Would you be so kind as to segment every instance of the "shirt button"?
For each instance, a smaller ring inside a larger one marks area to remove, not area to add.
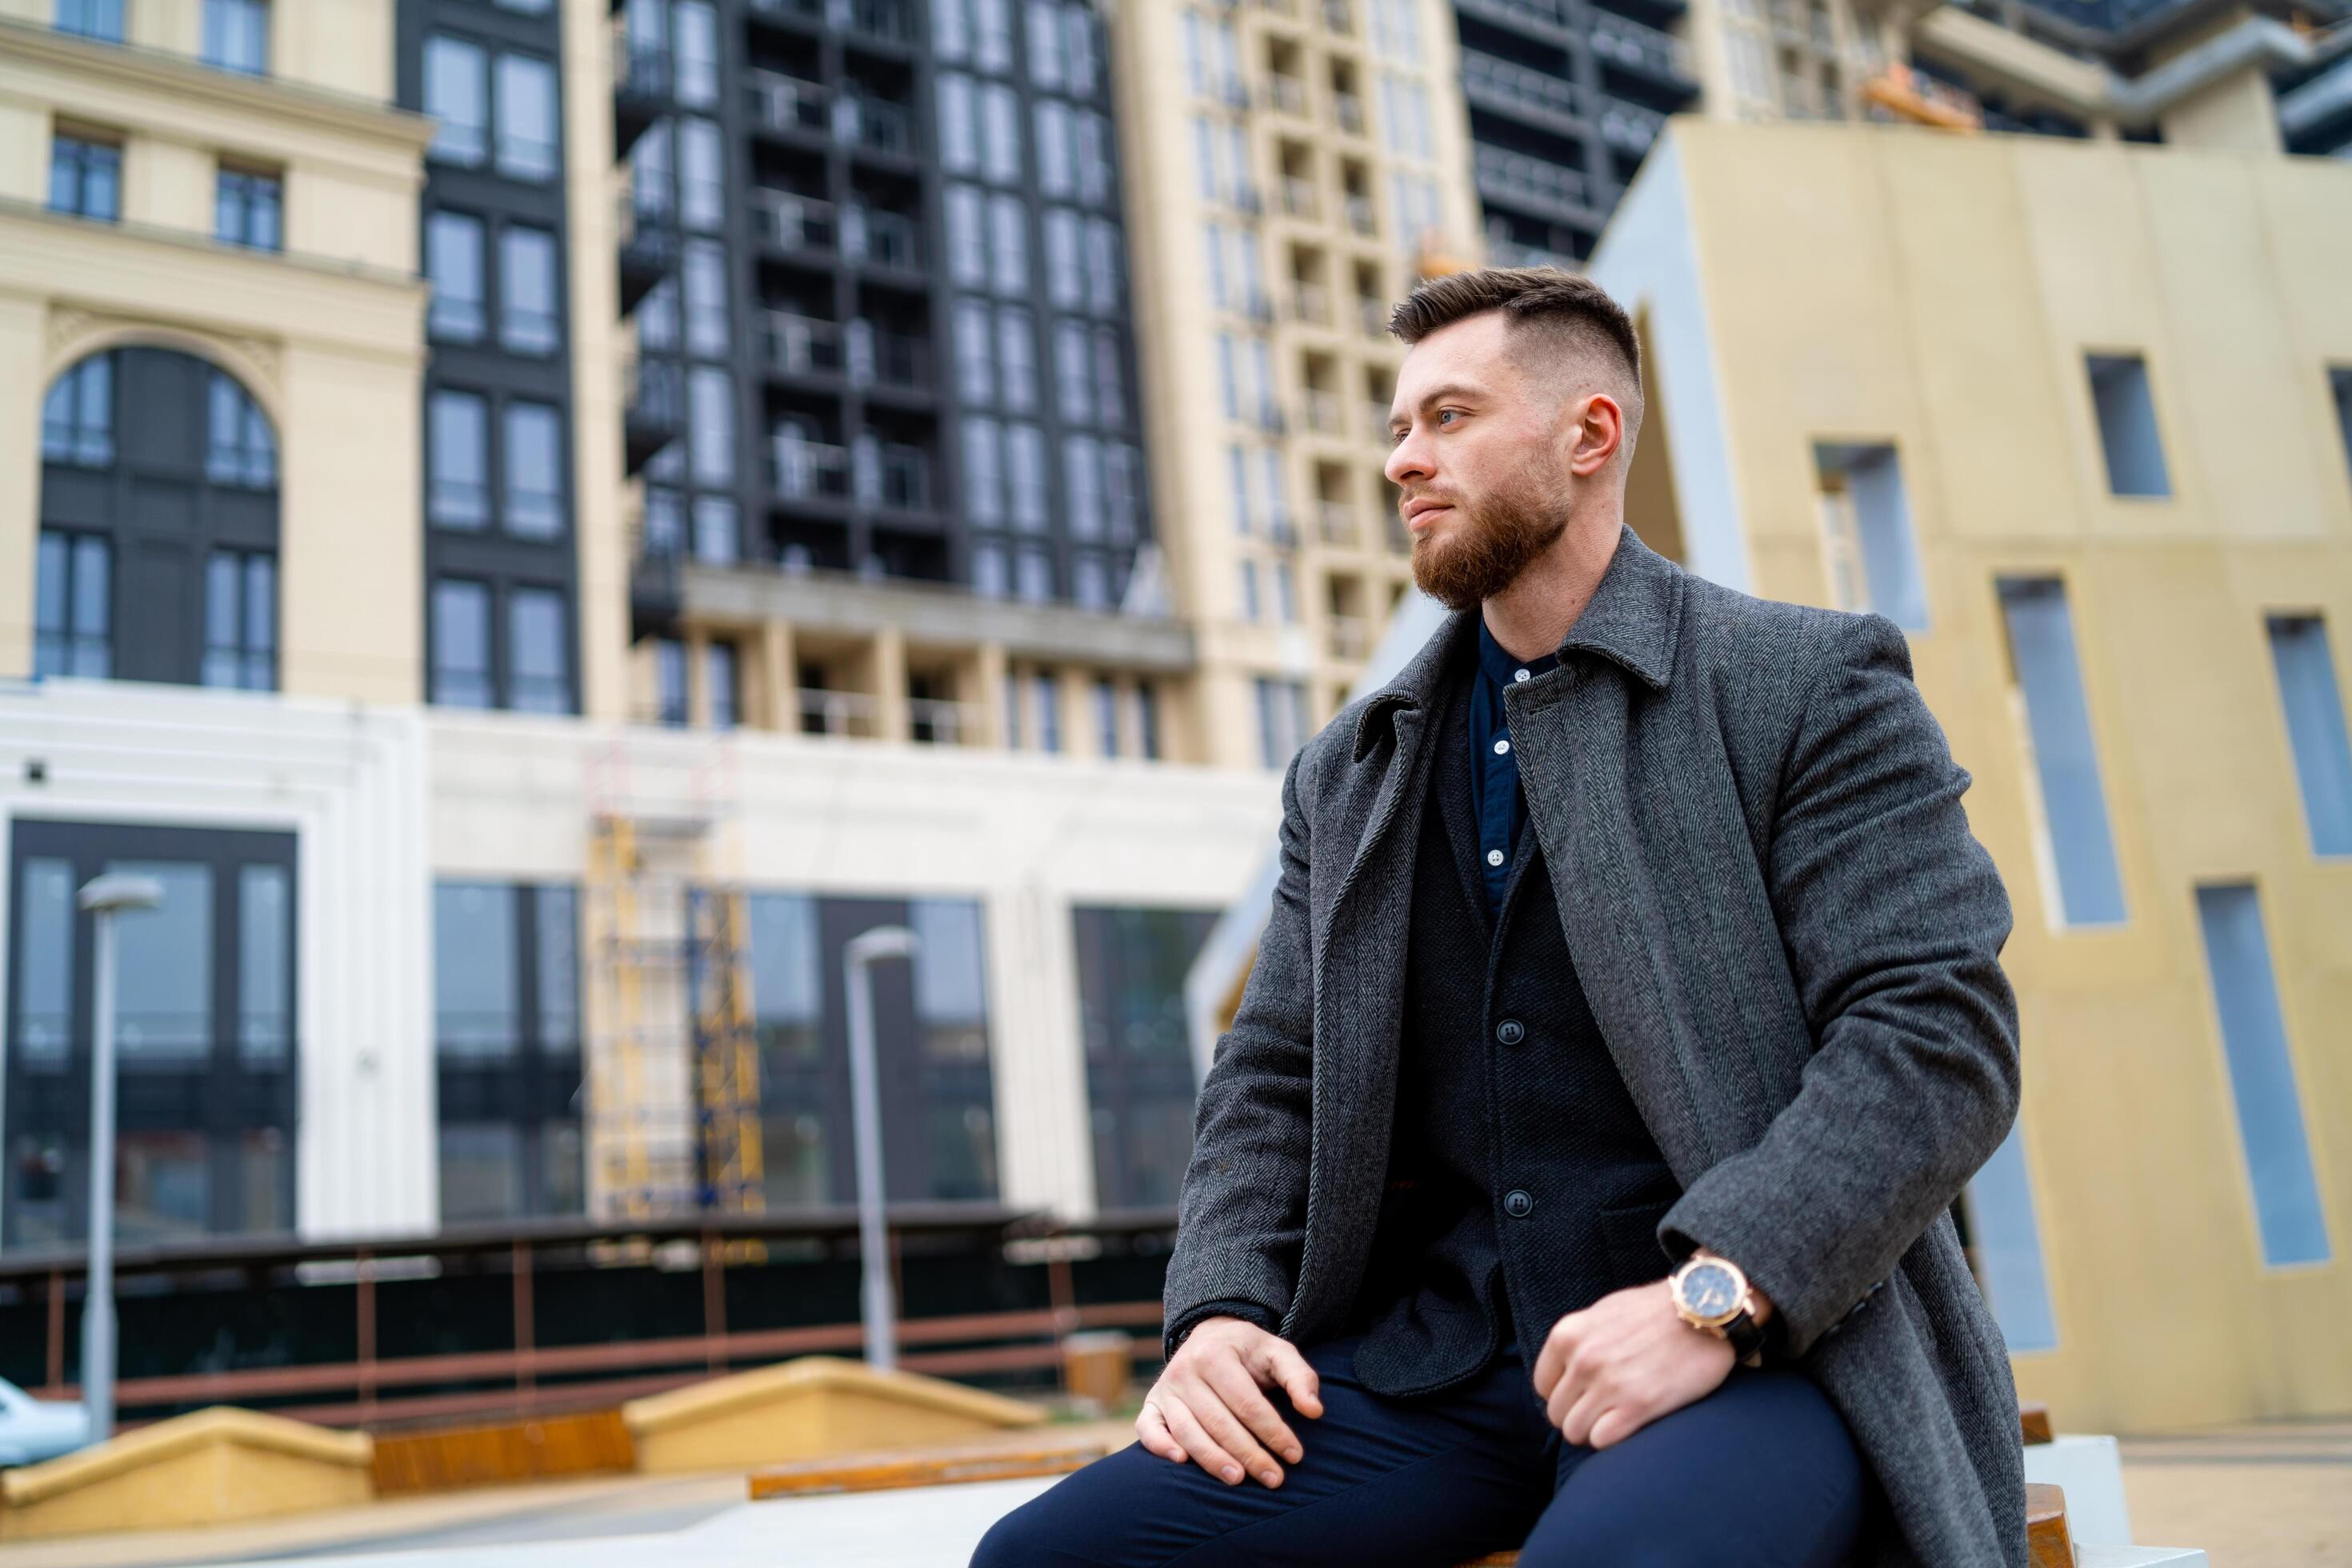
[[[1514,682],[1525,682],[1530,679],[1530,671],[1525,668],[1518,668],[1514,673]]]
[[[1494,742],[1493,748],[1494,752],[1498,755],[1507,754],[1511,749],[1509,741],[1506,739],[1497,739]]]
[[[1506,858],[1504,851],[1498,848],[1487,850],[1486,862],[1490,867],[1499,867],[1504,864]]]
[[[1496,1039],[1507,1046],[1517,1045],[1523,1039],[1525,1032],[1523,1025],[1517,1019],[1506,1019],[1501,1021],[1496,1029]]]
[[[1504,1205],[1507,1213],[1513,1217],[1526,1217],[1534,1208],[1534,1200],[1527,1191],[1515,1189],[1505,1195]]]

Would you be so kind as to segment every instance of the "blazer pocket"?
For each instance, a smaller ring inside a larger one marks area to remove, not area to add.
[[[1597,1212],[1614,1287],[1621,1289],[1663,1279],[1670,1272],[1668,1256],[1655,1235],[1659,1224],[1676,1200],[1668,1198],[1603,1207]]]

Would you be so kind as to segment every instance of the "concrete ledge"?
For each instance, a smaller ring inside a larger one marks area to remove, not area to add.
[[[2076,1550],[2075,1568],[2210,1568],[2208,1554],[2201,1550],[2182,1548],[2126,1546],[2083,1546]]]
[[[2023,1450],[2024,1477],[2028,1482],[2055,1485],[2063,1490],[2071,1538],[2078,1548],[2131,1545],[2132,1539],[2119,1451],[2115,1437],[2107,1436],[2064,1434],[2044,1443],[2027,1445]]]
[[[1045,1422],[1045,1413],[1028,1405],[903,1370],[884,1374],[844,1357],[810,1356],[628,1403],[621,1411],[635,1443],[639,1471],[653,1473],[736,1468],[942,1443]]]
[[[0,1475],[0,1539],[17,1540],[87,1532],[180,1528],[364,1504],[372,1499],[372,1442],[365,1435],[330,1431],[285,1418],[226,1407],[215,1407],[131,1432],[69,1456]]]

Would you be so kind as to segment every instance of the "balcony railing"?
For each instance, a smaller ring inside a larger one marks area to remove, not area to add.
[[[1307,114],[1307,97],[1304,82],[1295,76],[1276,71],[1268,76],[1268,92],[1272,107],[1279,112],[1302,118]]]
[[[1319,537],[1324,543],[1351,549],[1360,542],[1360,533],[1357,516],[1353,509],[1343,502],[1324,500],[1318,503],[1316,510]]]
[[[915,42],[913,27],[903,6],[891,0],[751,0],[752,13],[828,26],[837,31],[852,32],[898,44]]]
[[[949,746],[979,742],[984,733],[985,711],[982,705],[940,699],[910,698],[908,703],[911,738],[919,742]]]
[[[1514,195],[1549,206],[1583,207],[1587,205],[1586,184],[1582,174],[1549,161],[1483,144],[1475,149],[1474,163],[1476,183],[1481,192],[1499,192],[1507,197]]]
[[[1304,395],[1307,426],[1315,433],[1337,437],[1344,434],[1340,399],[1337,395],[1328,391],[1309,388]]]
[[[1370,625],[1363,617],[1334,614],[1328,617],[1327,624],[1327,645],[1333,657],[1348,660],[1360,659],[1368,654],[1370,644]]]
[[[1579,118],[1584,117],[1579,92],[1573,84],[1560,78],[1480,51],[1466,49],[1462,53],[1463,82],[1465,92],[1475,98],[1481,93],[1550,114]]]
[[[620,367],[625,472],[636,473],[651,457],[680,434],[684,418],[684,395],[679,366],[663,360],[647,361],[634,356],[624,359]]]
[[[1344,197],[1344,207],[1348,226],[1358,235],[1371,236],[1377,231],[1372,199],[1367,195],[1353,193]]]
[[[1302,175],[1287,174],[1282,180],[1284,208],[1289,216],[1311,219],[1317,213],[1316,193],[1312,180]]]
[[[1689,47],[1685,41],[1650,26],[1612,14],[1597,12],[1591,36],[1591,48],[1604,60],[1680,86],[1694,80]]]
[[[929,389],[932,384],[929,342],[919,338],[878,328],[861,319],[849,322],[845,339],[847,368],[852,384],[864,387],[878,385],[912,390]]]
[[[847,500],[851,492],[849,452],[839,445],[818,442],[784,431],[772,436],[770,446],[769,481],[772,491],[780,498],[799,500]]]
[[[1657,112],[1603,94],[1600,122],[1604,140],[1612,145],[1634,153],[1645,153],[1663,132],[1666,117]]]
[[[929,511],[933,507],[929,456],[923,448],[910,444],[880,441],[865,435],[852,452],[853,496],[861,505],[906,511]]]
[[[872,694],[813,688],[798,688],[794,692],[802,733],[838,737],[873,738],[878,731],[878,702]]]
[[[1364,115],[1360,99],[1354,94],[1335,92],[1332,100],[1334,118],[1343,132],[1351,136],[1361,136],[1364,132]]]
[[[831,252],[840,245],[836,209],[830,203],[789,192],[756,186],[750,195],[754,238],[765,244],[789,249]]]
[[[619,308],[624,315],[635,310],[645,295],[677,266],[681,240],[673,216],[667,209],[639,207],[631,194],[623,194],[616,205],[616,229],[618,236]]]
[[[1291,315],[1296,321],[1319,324],[1328,322],[1328,293],[1321,285],[1307,280],[1295,281],[1290,295]]]
[[[754,122],[769,130],[823,137],[830,127],[830,90],[823,84],[772,71],[752,71],[746,89]]]
[[[910,271],[921,270],[923,263],[920,230],[915,219],[906,215],[853,205],[845,211],[841,239],[843,255],[852,262]]]
[[[841,323],[780,310],[768,310],[758,321],[757,334],[763,361],[772,369],[789,375],[839,374],[845,366],[844,333]]]

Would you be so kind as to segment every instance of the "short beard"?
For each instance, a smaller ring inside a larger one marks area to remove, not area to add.
[[[1444,542],[1433,533],[1414,540],[1411,559],[1414,581],[1422,591],[1456,612],[1475,609],[1509,586],[1523,570],[1562,535],[1570,519],[1564,497],[1530,482],[1492,498],[1475,509],[1456,504],[1461,518]]]

